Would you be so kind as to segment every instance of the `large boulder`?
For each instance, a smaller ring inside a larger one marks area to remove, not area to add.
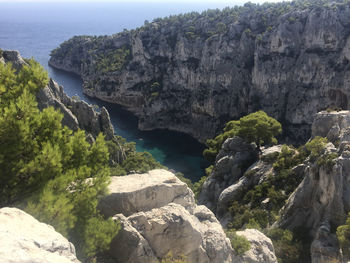
[[[156,208],[146,212],[139,212],[128,217],[127,221],[143,238],[138,238],[137,243],[134,250],[138,250],[141,244],[145,249],[140,250],[144,253],[150,247],[157,258],[153,258],[151,252],[147,257],[148,262],[157,262],[154,260],[164,258],[170,251],[175,255],[184,255],[188,262],[199,262],[203,263],[216,262],[233,262],[234,255],[229,241],[226,237],[220,225],[213,215],[203,207],[197,209],[198,217],[192,214],[182,206],[173,202],[160,208]],[[124,258],[120,258],[121,249],[116,243],[116,247],[112,249],[117,257],[117,262],[134,262],[139,259],[134,259],[130,260],[130,254]],[[123,216],[119,214],[113,218],[123,222]],[[136,261],[140,263],[146,261]]]
[[[189,189],[185,183],[181,181],[171,172],[161,169],[157,169],[144,174],[131,174],[127,176],[117,176],[111,177],[111,182],[108,187],[109,194],[102,199],[99,204],[99,208],[105,216],[112,216],[121,213],[126,216],[142,211],[148,211],[154,208],[158,208],[173,202],[178,203],[190,210],[192,210],[195,205],[193,192]]]
[[[118,233],[116,237],[112,240],[111,247],[109,254],[114,258],[116,263],[158,263],[158,260],[148,242],[138,231],[132,224],[123,214],[118,214],[113,217],[121,224],[121,229]]]
[[[26,213],[16,208],[10,208],[6,207],[0,209],[0,258],[2,263],[27,262],[40,263],[40,262],[55,263],[59,262],[66,263],[77,263],[79,262],[76,257],[74,245],[60,234],[56,232],[52,226],[40,222]]]

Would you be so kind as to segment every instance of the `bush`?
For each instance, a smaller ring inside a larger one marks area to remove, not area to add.
[[[162,257],[161,263],[187,263],[186,257],[182,255],[175,257],[173,255],[171,251],[163,258]]]
[[[227,232],[227,235],[231,242],[232,247],[234,250],[236,255],[242,255],[249,250],[251,246],[249,241],[244,237],[237,235],[235,231],[233,230],[231,230]]]
[[[231,137],[238,136],[244,139],[247,143],[253,142],[259,147],[264,144],[274,144],[278,142],[275,136],[279,135],[282,131],[281,124],[276,120],[268,116],[264,111],[259,111],[245,116],[238,120],[227,122],[223,132],[213,139],[207,140],[207,144],[208,148],[203,152],[204,157],[209,161],[213,162],[223,143],[226,139]]]
[[[305,144],[305,149],[306,149],[312,162],[316,160],[324,151],[324,149],[326,145],[328,142],[327,138],[319,137],[321,136],[316,136],[315,138]]]
[[[199,181],[194,183],[193,185],[193,189],[192,189],[195,195],[195,198],[198,198],[202,190],[202,188],[204,183],[208,177],[206,176],[202,176],[204,177],[201,177]]]
[[[122,47],[124,48],[120,48],[113,50],[105,51],[104,53],[96,55],[96,60],[94,65],[98,72],[102,73],[106,74],[105,73],[117,71],[121,70],[122,68],[130,58],[130,49],[126,47]]]
[[[194,186],[191,181],[191,180],[185,177],[184,176],[182,173],[178,172],[175,174],[177,178],[181,180],[182,182],[186,183],[189,188],[194,192]]]
[[[338,227],[336,233],[339,243],[340,247],[342,250],[344,256],[349,259],[350,257],[350,213],[349,213],[345,224]]]
[[[335,164],[335,160],[338,156],[338,154],[336,153],[328,153],[323,155],[317,160],[317,164],[318,166],[322,166],[327,170],[325,171],[330,172]]]
[[[291,263],[298,262],[299,256],[301,253],[302,247],[300,241],[296,240],[292,232],[288,230],[284,230],[279,228],[273,228],[269,230],[268,230],[266,234],[272,241],[275,249],[275,253],[277,257],[279,263]]]
[[[279,152],[272,152],[274,153],[267,154],[261,157],[261,161],[272,164],[276,161],[280,154]]]

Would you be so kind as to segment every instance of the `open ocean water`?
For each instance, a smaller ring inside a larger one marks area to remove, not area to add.
[[[105,3],[101,2],[91,3],[62,3],[54,2],[38,3],[0,2],[0,48],[20,51],[21,55],[26,58],[33,57],[43,65],[51,77],[64,87],[65,92],[70,96],[77,95],[82,99],[92,104],[103,105],[109,110],[115,132],[130,141],[136,142],[137,151],[149,151],[161,163],[173,170],[184,173],[185,176],[196,182],[204,173],[204,169],[207,165],[202,156],[203,146],[191,137],[184,134],[165,130],[158,130],[147,132],[137,130],[137,119],[119,106],[106,103],[86,97],[81,90],[81,80],[78,76],[57,70],[48,66],[49,55],[51,51],[64,41],[76,35],[110,35],[126,29],[132,29],[142,25],[146,19],[151,21],[155,18],[194,11],[200,12],[209,8],[223,8],[224,4],[204,3],[137,3]]]

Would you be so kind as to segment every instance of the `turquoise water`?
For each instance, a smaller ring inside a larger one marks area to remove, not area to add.
[[[191,137],[184,134],[165,130],[159,130],[147,132],[142,132],[137,129],[137,119],[117,105],[113,105],[86,97],[81,90],[81,79],[75,75],[57,70],[48,66],[49,54],[52,49],[56,48],[59,44],[75,35],[108,35],[127,29],[131,29],[142,25],[145,19],[150,21],[155,18],[192,11],[201,11],[211,8],[223,8],[224,4],[207,3],[199,4],[183,3],[179,4],[175,3],[145,3],[139,4],[133,3],[0,3],[0,49],[18,49],[24,57],[33,57],[43,65],[51,77],[64,87],[66,93],[70,96],[77,95],[83,100],[100,106],[104,105],[109,110],[116,133],[131,141],[136,142],[137,151],[149,151],[160,162],[173,170],[181,172],[193,181],[197,181],[204,173],[204,169],[207,165],[202,156],[203,146]]]

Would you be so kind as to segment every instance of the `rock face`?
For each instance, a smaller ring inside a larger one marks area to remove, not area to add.
[[[184,255],[188,262],[201,263],[244,262],[242,257],[235,256],[229,240],[226,236],[220,224],[211,211],[205,206],[197,206],[194,201],[194,196],[191,190],[173,174],[164,170],[153,170],[146,174],[135,174],[122,177],[113,177],[109,188],[110,192],[108,196],[102,200],[99,206],[104,215],[115,214],[113,218],[121,223],[122,229],[112,242],[110,253],[118,263],[139,263],[144,262],[155,263],[170,252],[175,256]],[[266,262],[261,259],[253,262]]]
[[[64,115],[62,124],[67,126],[73,130],[82,129],[96,137],[101,132],[105,134],[108,141],[114,137],[114,129],[111,123],[108,111],[103,106],[98,113],[91,105],[90,105],[84,101],[70,98],[64,92],[63,87],[58,85],[54,80],[50,79],[49,84],[37,94],[39,108],[43,109],[47,107],[52,106],[61,111]]]
[[[0,55],[0,62],[4,63],[4,64],[9,62],[12,63],[13,68],[17,69],[15,70],[17,71],[21,69],[22,65],[26,64],[26,63],[20,55],[21,54],[17,51],[2,51]]]
[[[312,137],[320,136],[323,137],[327,137],[328,140],[334,143],[339,142],[340,138],[344,135],[346,128],[350,126],[350,111],[333,111],[331,112],[323,111],[316,114],[315,119],[312,125]]]
[[[75,248],[68,240],[54,230],[54,228],[38,221],[31,216],[20,210],[15,208],[9,208],[0,208],[0,258],[2,263],[25,262],[50,262],[55,263],[59,262],[66,263],[78,263],[75,253]]]
[[[244,262],[250,263],[261,262],[271,263],[277,261],[275,254],[273,245],[271,240],[264,235],[262,233],[255,229],[247,229],[243,231],[236,231],[237,235],[245,237],[249,242],[250,242],[251,246],[250,250],[246,252],[244,256],[243,255]]]
[[[94,109],[92,105],[90,105],[83,101],[77,99],[73,99],[66,95],[62,86],[60,86],[52,79],[50,79],[49,83],[45,88],[40,90],[37,95],[38,107],[41,109],[51,106],[61,111],[64,116],[62,124],[67,126],[73,130],[77,130],[79,128],[85,131],[95,137],[101,132],[105,134],[107,140],[113,139],[114,133],[114,129],[111,123],[108,111],[103,107],[98,111]],[[20,70],[22,66],[26,64],[18,51],[10,51],[4,50],[1,55],[2,63],[11,63],[14,68],[18,71]]]
[[[341,111],[331,113],[323,112],[319,113],[313,125],[313,136],[327,136],[340,146],[336,148],[332,143],[328,143],[324,152],[318,160],[318,161],[307,166],[304,171],[305,176],[302,182],[290,197],[282,210],[280,219],[276,225],[283,228],[294,229],[301,227],[308,230],[309,237],[313,240],[311,247],[312,262],[341,262],[340,258],[338,243],[333,231],[331,231],[331,226],[338,226],[344,224],[346,218],[350,210],[350,138],[348,135],[350,132],[349,120],[350,112]],[[320,126],[324,119],[324,127]],[[336,152],[335,158],[330,156]],[[322,161],[328,158],[328,162]]]
[[[227,120],[238,118],[251,112],[261,109],[282,122],[285,134],[293,141],[308,140],[314,114],[328,107],[348,109],[349,91],[350,27],[350,7],[349,3],[333,2],[322,5],[314,2],[304,5],[298,2],[258,5],[248,4],[240,8],[217,11],[208,11],[201,14],[193,13],[156,20],[138,29],[104,37],[76,37],[64,43],[51,54],[50,65],[55,67],[80,74],[84,80],[84,90],[86,94],[124,106],[139,117],[139,128],[144,129],[166,128],[188,133],[201,141],[214,136]]]
[[[210,209],[215,212],[220,195],[226,188],[230,186],[240,178],[242,177],[247,168],[257,160],[258,154],[255,146],[251,144],[244,142],[244,140],[238,137],[228,138],[223,144],[216,158],[214,169],[211,175],[204,184],[199,198],[199,203],[206,205]]]

